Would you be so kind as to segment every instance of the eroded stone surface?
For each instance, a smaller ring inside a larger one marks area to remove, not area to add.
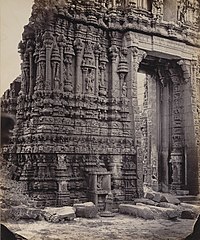
[[[95,207],[94,203],[90,202],[87,202],[83,203],[78,203],[73,205],[76,210],[75,212],[77,217],[90,218],[96,218],[98,214],[98,210],[96,206]]]
[[[159,0],[151,1],[79,1],[61,1],[35,1],[29,24],[25,27],[19,47],[22,61],[22,69],[21,76],[13,81],[9,90],[2,97],[2,109],[16,115],[16,124],[10,144],[3,149],[10,162],[14,163],[13,178],[23,180],[26,189],[37,201],[40,206],[65,206],[75,199],[86,201],[97,198],[98,204],[104,205],[106,195],[111,189],[104,185],[103,175],[97,174],[96,185],[88,189],[89,175],[97,171],[112,174],[113,201],[119,203],[143,196],[143,182],[154,189],[160,190],[160,186],[164,186],[165,190],[172,188],[175,192],[187,188],[194,194],[198,194],[198,174],[199,144],[200,138],[198,131],[200,121],[199,112],[199,64],[198,49],[199,45],[198,22],[199,4],[196,0],[184,7],[181,1],[171,4]],[[145,107],[141,110],[138,102],[139,78],[137,72],[145,72],[143,99]],[[164,201],[159,194],[153,199],[157,202]],[[183,175],[189,176],[186,182]],[[163,159],[160,165],[160,155]],[[185,175],[185,165],[188,169]],[[157,134],[160,130],[164,134]]]
[[[69,220],[73,220],[74,219],[76,215],[75,214],[75,209],[72,207],[64,207],[56,208],[48,207],[43,210],[43,215],[46,221],[47,220],[49,222],[53,222],[55,223]]]
[[[178,216],[178,211],[174,209],[169,208],[165,208],[152,206],[148,206],[141,203],[137,203],[136,205],[124,204],[120,204],[119,207],[119,212],[122,213],[131,215],[135,217],[140,217],[146,219],[176,219]]]

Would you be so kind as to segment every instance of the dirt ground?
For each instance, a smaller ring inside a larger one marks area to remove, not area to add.
[[[73,221],[62,223],[53,224],[45,221],[19,221],[18,223],[10,222],[6,224],[10,229],[23,236],[30,240],[110,240],[114,239],[127,240],[144,240],[148,239],[153,240],[180,240],[189,234],[192,230],[193,225],[195,221],[193,220],[189,220],[179,219],[175,221],[165,220],[146,220],[138,218],[134,218],[126,215],[116,214],[115,217],[100,217],[95,219],[91,219],[77,218]]]

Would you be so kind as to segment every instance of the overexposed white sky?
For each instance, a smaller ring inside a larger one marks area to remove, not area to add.
[[[5,90],[9,88],[10,83],[17,77],[21,74],[20,66],[21,60],[18,51],[18,44],[22,38],[23,28],[28,22],[29,18],[31,15],[31,11],[34,0],[0,0],[0,95],[1,97]]]

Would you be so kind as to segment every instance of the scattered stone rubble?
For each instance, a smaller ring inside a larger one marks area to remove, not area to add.
[[[15,180],[11,179],[10,172],[4,159],[0,155],[0,211],[1,221],[5,221],[8,219],[12,219],[16,220],[21,219],[38,219],[39,214],[40,210],[36,208],[36,202],[33,200],[27,195],[23,193],[23,185],[22,183]]]
[[[200,212],[200,207],[190,204],[185,203],[181,203],[176,197],[172,195],[159,193],[155,193],[152,199],[152,194],[146,194],[144,198],[139,199],[135,199],[133,203],[129,204],[119,204],[119,213],[123,214],[127,214],[132,216],[150,220],[157,219],[161,219],[176,220],[177,218],[192,219],[196,218]],[[11,206],[10,217],[16,220],[23,219],[30,219],[39,220],[43,219],[49,222],[58,223],[58,222],[71,221],[76,217],[87,218],[95,218],[99,216],[98,209],[92,202],[87,202],[83,203],[76,203],[72,206],[56,207],[47,207],[43,209],[32,207],[22,204],[18,206]]]
[[[195,219],[200,213],[200,206],[185,203],[181,203],[179,199],[176,197],[170,194],[157,193],[152,191],[153,192],[146,192],[144,198],[139,199],[135,199],[133,203],[131,204],[120,204],[119,207],[119,212],[123,214],[127,214],[131,215],[135,217],[140,217],[146,219],[165,219],[174,220],[178,218],[191,219]]]
[[[80,203],[76,203],[72,206],[56,207],[47,207],[42,209],[37,207],[36,203],[27,196],[21,193],[20,192],[21,187],[18,182],[10,180],[8,181],[2,181],[0,187],[1,192],[0,196],[1,210],[1,220],[5,221],[8,219],[12,219],[16,220],[23,219],[28,219],[39,220],[43,219],[49,222],[56,223],[66,221],[70,221],[77,217],[88,218],[95,218],[99,216],[104,216],[98,213],[98,207],[94,203],[90,202]],[[200,206],[185,203],[181,203],[178,198],[170,194],[167,194],[155,192],[149,190],[145,192],[144,198],[139,198],[128,204],[119,204],[119,213],[124,214],[128,214],[134,217],[138,217],[146,219],[167,219],[174,220],[178,218],[191,219],[195,219],[200,212]],[[112,207],[108,207],[104,210],[109,210],[109,216],[114,216],[112,209]],[[3,173],[6,174],[6,169],[4,169]]]

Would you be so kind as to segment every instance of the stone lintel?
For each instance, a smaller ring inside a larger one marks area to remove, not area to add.
[[[193,60],[197,60],[198,53],[200,53],[200,51],[198,47],[192,46],[185,43],[172,40],[164,37],[147,35],[148,34],[133,32],[128,32],[127,34],[126,32],[127,47],[137,47],[145,51],[150,55],[164,58],[169,59],[182,59]]]

